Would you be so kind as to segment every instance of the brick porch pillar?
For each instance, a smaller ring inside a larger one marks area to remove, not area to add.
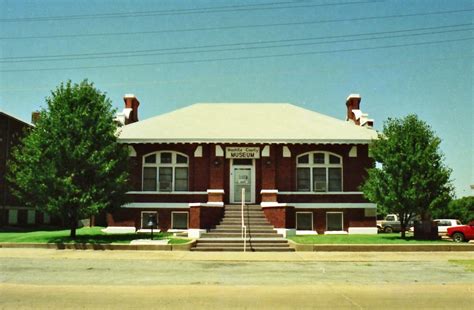
[[[293,206],[289,206],[285,203],[278,203],[277,194],[278,196],[278,190],[274,189],[266,189],[261,191],[261,206],[265,216],[270,223],[272,224],[277,232],[285,237],[297,234],[296,233],[295,226],[295,209]]]
[[[223,189],[207,189],[208,197],[208,203],[193,203],[189,204],[190,208],[190,223],[188,231],[188,236],[192,238],[200,238],[202,234],[206,232],[210,229],[214,227],[219,223],[223,216],[224,210],[224,203],[223,201],[225,193]]]

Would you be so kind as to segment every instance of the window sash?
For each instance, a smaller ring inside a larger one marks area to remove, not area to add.
[[[326,213],[327,223],[327,231],[342,231],[343,229],[343,213]]]
[[[188,157],[174,151],[161,151],[143,156],[142,181],[142,190],[145,191],[171,192],[176,191],[189,191],[189,174]]]
[[[340,168],[328,168],[328,191],[331,192],[338,192],[342,190],[342,169]]]
[[[296,215],[296,230],[313,230],[313,213],[305,212],[297,212]]]
[[[297,190],[306,192],[311,190],[311,173],[310,168],[297,168]]]
[[[166,192],[171,192],[173,187],[172,188],[173,178],[173,168],[171,167],[159,167],[159,174],[158,178],[159,182],[159,191]]]
[[[297,173],[296,178],[296,190],[303,192],[340,192],[343,190],[342,159],[339,155],[333,154],[329,152],[314,152],[312,153],[308,153],[298,156],[296,162]],[[309,170],[309,181],[307,176]]]
[[[187,191],[188,189],[188,182],[189,176],[187,167],[176,167],[175,170],[175,191]]]
[[[161,153],[160,154],[160,163],[163,164],[172,164],[173,160],[172,161],[173,155],[171,152],[163,152]]]
[[[313,191],[318,192],[326,192],[327,190],[327,173],[326,168],[312,168],[313,170]]]
[[[187,229],[188,227],[188,213],[186,212],[173,212],[172,215],[172,229]]]
[[[316,164],[325,164],[326,160],[325,162],[325,155],[327,154],[323,153],[314,153],[313,156],[313,163]]]
[[[157,183],[157,169],[154,167],[144,167],[143,172],[143,190],[146,191],[156,191]]]

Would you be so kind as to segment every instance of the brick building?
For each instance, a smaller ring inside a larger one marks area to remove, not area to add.
[[[225,209],[242,202],[242,189],[245,189],[245,203],[262,211],[267,222],[280,234],[329,234],[376,233],[376,205],[365,200],[359,189],[366,175],[366,169],[373,165],[373,160],[369,157],[368,144],[378,135],[372,128],[372,121],[359,108],[361,99],[359,95],[350,95],[346,100],[347,112],[346,120],[335,119],[291,104],[197,104],[138,122],[138,100],[132,95],[125,95],[125,108],[116,119],[126,124],[120,129],[119,141],[128,145],[130,153],[131,177],[130,202],[107,216],[107,222],[110,230],[125,230],[145,229],[150,216],[156,218],[159,228],[164,231],[187,230],[190,236],[198,237],[221,222]]]
[[[12,194],[11,187],[6,180],[7,163],[10,158],[12,149],[19,143],[25,132],[33,127],[33,125],[17,118],[5,112],[0,111],[0,226],[30,226],[40,224],[50,224],[51,220],[49,216],[36,211],[33,209],[22,206]]]

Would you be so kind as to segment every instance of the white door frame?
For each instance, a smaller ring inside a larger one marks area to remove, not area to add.
[[[237,203],[241,203],[234,200],[234,167],[241,168],[251,168],[251,172],[250,201],[245,203],[255,203],[255,197],[256,181],[255,160],[256,159],[252,159],[252,165],[234,165],[233,163],[234,159],[230,159],[230,167],[229,180],[230,194],[229,201],[234,204]]]

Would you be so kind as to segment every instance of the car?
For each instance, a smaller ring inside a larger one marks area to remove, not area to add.
[[[470,240],[474,240],[474,220],[470,221],[468,225],[465,225],[450,227],[447,228],[447,232],[448,236],[452,238],[454,242],[466,242]]]
[[[383,232],[387,233],[400,232],[401,230],[401,225],[399,217],[397,214],[389,214],[382,220],[378,220],[377,223],[378,233]],[[406,225],[406,229],[408,232],[412,226],[414,225],[413,220],[409,220],[407,224]]]
[[[438,233],[443,233],[443,234],[447,233],[447,229],[450,227],[459,226],[463,225],[459,220],[455,219],[434,219],[434,221],[437,225],[438,227]]]

